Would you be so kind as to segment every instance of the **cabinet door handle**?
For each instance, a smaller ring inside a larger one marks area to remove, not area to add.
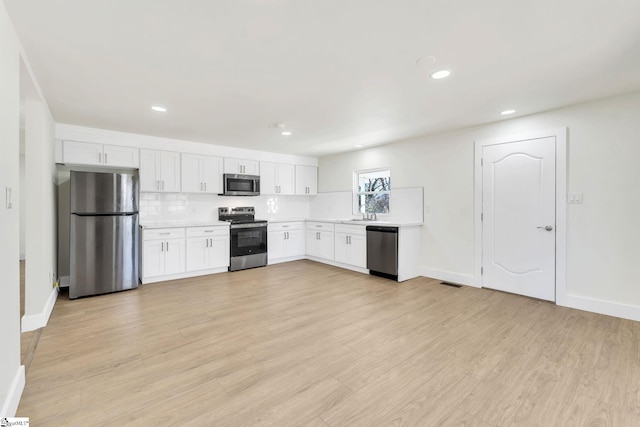
[[[169,249],[169,242],[166,242],[166,250],[168,253]]]
[[[102,153],[98,153],[98,163],[100,163],[101,165],[102,161]]]
[[[161,252],[165,251],[164,250],[164,242],[161,242]]]
[[[204,191],[207,191],[207,184],[205,181],[204,186]]]
[[[165,184],[164,186],[165,181],[163,180],[161,180],[161,189],[164,190],[165,188]]]
[[[107,153],[104,153],[104,164],[107,164],[108,162],[107,157]]]

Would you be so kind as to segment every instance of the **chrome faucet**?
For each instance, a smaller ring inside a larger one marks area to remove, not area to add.
[[[367,220],[376,221],[377,219],[376,213],[375,212],[369,213],[367,212],[362,214],[362,220]]]

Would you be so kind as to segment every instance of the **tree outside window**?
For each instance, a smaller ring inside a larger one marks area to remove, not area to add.
[[[390,169],[375,169],[377,170],[355,171],[354,193],[355,197],[354,204],[354,214],[361,214],[368,213],[387,214],[391,211],[389,205],[391,185],[390,180]]]

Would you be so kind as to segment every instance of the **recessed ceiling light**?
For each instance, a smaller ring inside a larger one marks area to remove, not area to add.
[[[293,134],[292,133],[291,131],[284,130],[286,131],[282,131],[281,134],[281,135],[285,136],[289,136]]]
[[[158,112],[167,112],[167,109],[164,107],[156,105],[155,105],[151,107],[152,110]]]
[[[510,109],[509,110],[505,110],[501,112],[501,115],[508,115],[512,114],[516,112],[516,110]]]
[[[447,70],[440,70],[431,74],[430,77],[433,79],[441,79],[449,77],[451,73],[451,71]]]

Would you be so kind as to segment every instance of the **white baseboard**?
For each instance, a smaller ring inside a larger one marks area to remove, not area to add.
[[[608,301],[592,299],[587,297],[572,295],[566,295],[566,304],[561,304],[567,307],[616,317],[636,321],[640,321],[640,307],[617,303]]]
[[[42,312],[34,315],[27,315],[25,314],[22,318],[22,323],[21,328],[22,332],[26,332],[35,330],[46,326],[58,296],[58,291],[56,288],[52,288],[52,290],[50,294],[46,304]]]
[[[270,265],[288,262],[292,261],[301,260],[307,258],[303,255],[297,255],[299,256],[288,257],[273,259],[268,259],[268,265]]]
[[[326,264],[345,269],[357,272],[364,274],[369,274],[369,270],[365,268],[361,268],[353,265],[345,264],[331,260],[326,259],[307,255],[306,259]]]
[[[422,267],[420,270],[420,275],[426,277],[440,280],[463,285],[475,287],[482,287],[477,284],[474,276],[446,271]]]
[[[25,369],[24,365],[20,365],[12,382],[8,391],[6,400],[2,403],[2,407],[0,410],[0,417],[15,417],[25,385]]]
[[[160,282],[179,279],[195,277],[204,275],[215,274],[219,273],[228,272],[228,267],[224,267],[182,273],[169,275],[150,277],[152,278],[140,278],[140,280],[143,285]]]

